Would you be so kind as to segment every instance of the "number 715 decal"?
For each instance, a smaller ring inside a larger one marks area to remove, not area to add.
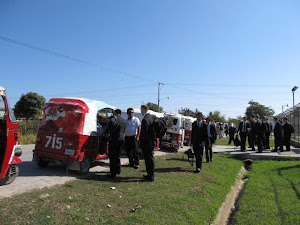
[[[46,144],[45,145],[46,148],[50,146],[51,143],[51,146],[54,150],[54,148],[58,150],[62,148],[63,142],[62,143],[63,139],[62,137],[56,137],[56,134],[52,135],[54,136],[46,136],[47,140]]]

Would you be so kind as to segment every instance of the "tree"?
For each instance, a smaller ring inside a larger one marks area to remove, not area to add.
[[[271,107],[267,107],[258,103],[259,102],[255,102],[252,100],[247,103],[250,105],[250,106],[246,108],[246,112],[245,113],[247,117],[248,117],[253,114],[255,115],[256,114],[260,115],[261,117],[264,116],[268,116],[266,117],[272,116],[275,112]]]
[[[163,108],[161,107],[160,106],[158,111],[158,105],[154,103],[148,102],[146,105],[148,106],[150,110],[152,110],[156,112],[163,112]]]
[[[212,120],[214,120],[218,122],[225,122],[226,120],[224,115],[221,115],[220,111],[215,111],[213,112],[209,112],[208,117]]]
[[[238,126],[241,120],[237,118],[236,119],[232,118],[229,117],[227,121],[228,121],[229,124],[232,123],[236,126],[234,127],[238,127]]]
[[[198,113],[201,113],[202,117],[204,117],[203,113],[197,110],[199,109],[197,109],[194,111],[188,108],[181,108],[181,110],[178,110],[178,113],[183,115],[185,116],[196,117],[197,112]]]
[[[22,94],[19,100],[15,105],[14,112],[17,118],[27,118],[25,119],[34,118],[38,118],[41,114],[42,110],[46,100],[45,99],[43,96],[37,94],[37,93],[30,92],[26,94]]]

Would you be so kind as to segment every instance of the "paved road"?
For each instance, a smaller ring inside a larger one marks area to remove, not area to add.
[[[65,183],[69,181],[77,179],[80,176],[74,171],[69,171],[69,174],[66,174],[66,166],[60,166],[49,164],[49,166],[45,168],[41,168],[35,164],[32,160],[32,150],[34,149],[34,145],[23,145],[22,148],[23,153],[22,154],[21,159],[23,163],[18,165],[19,167],[19,175],[13,183],[9,185],[0,186],[0,197],[9,197],[13,195],[23,193],[35,189],[39,189]],[[108,171],[109,165],[109,159],[103,160],[104,159],[97,161],[97,166],[92,167],[90,170],[92,172],[99,172]],[[121,165],[128,164],[128,159],[122,154]],[[155,156],[163,155],[168,153],[168,151],[155,151]],[[185,146],[182,150],[186,150]]]

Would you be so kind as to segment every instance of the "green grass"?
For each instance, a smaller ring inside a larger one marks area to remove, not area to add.
[[[228,145],[229,140],[229,136],[222,138],[217,138],[216,142],[214,143],[217,145]],[[275,141],[270,139],[270,147],[274,147],[275,146],[274,142]],[[249,146],[248,139],[246,141],[246,148]],[[229,146],[234,146],[233,140]],[[240,140],[240,137],[239,138]]]
[[[122,174],[113,182],[106,177],[106,173],[95,173],[76,181],[52,188],[39,190],[0,200],[0,218],[1,224],[85,224],[88,220],[88,224],[208,224],[213,222],[223,201],[230,190],[242,165],[239,161],[222,154],[214,154],[214,163],[203,163],[202,172],[197,174],[193,173],[195,166],[191,167],[187,160],[182,160],[183,153],[176,153],[156,158],[156,179],[154,183],[140,182],[143,173],[145,174],[144,162],[141,162],[141,167],[138,171],[128,167],[122,167]],[[142,207],[134,212],[130,211],[140,202]],[[41,194],[50,194],[48,198],[41,198]],[[116,186],[115,190],[109,189]],[[111,208],[107,207],[110,203]]]
[[[239,210],[234,217],[236,224],[247,224],[251,225],[264,224],[270,224],[274,225],[279,224],[289,225],[300,224],[300,161],[255,161],[253,164],[253,168],[248,175],[249,179],[239,204]]]

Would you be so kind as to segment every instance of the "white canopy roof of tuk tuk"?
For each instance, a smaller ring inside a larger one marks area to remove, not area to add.
[[[106,109],[111,109],[115,110],[117,108],[102,101],[93,100],[82,98],[67,97],[65,98],[70,99],[79,100],[83,102],[88,106],[89,110],[89,111],[85,116],[85,120],[84,124],[83,135],[90,135],[94,132],[97,132],[97,113],[99,110]]]

